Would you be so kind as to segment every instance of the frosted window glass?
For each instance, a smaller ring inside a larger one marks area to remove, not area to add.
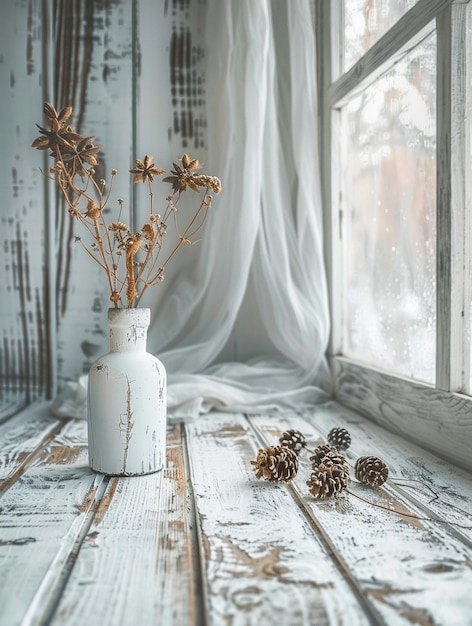
[[[386,75],[379,79],[360,96],[346,105],[342,112],[342,133],[345,152],[342,170],[341,193],[344,211],[343,241],[344,287],[343,352],[348,356],[399,374],[433,383],[435,378],[435,293],[436,289],[435,262],[436,113],[435,109],[436,39],[434,33],[411,52]]]
[[[344,67],[346,71],[391,27],[419,0],[344,0],[344,34],[345,38],[344,61]]]

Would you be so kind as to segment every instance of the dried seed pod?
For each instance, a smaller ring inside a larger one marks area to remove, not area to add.
[[[288,447],[280,446],[267,446],[269,447],[259,449],[256,460],[251,461],[257,478],[262,478],[268,481],[276,481],[285,482],[289,481],[295,477],[298,471],[298,458],[296,453]]]
[[[343,490],[347,488],[349,479],[349,473],[348,468],[344,464],[327,466],[322,463],[314,469],[310,478],[306,483],[312,496],[316,499],[326,499],[332,496],[340,494]]]
[[[339,427],[334,427],[336,428],[332,428],[328,434],[327,439],[329,444],[341,450],[344,450],[350,447],[351,441],[351,436],[347,429]]]
[[[342,465],[348,472],[348,466],[345,457],[333,446],[324,444],[317,447],[314,451],[314,454],[310,458],[314,470],[320,465],[322,464],[328,467],[335,465]]]
[[[292,429],[284,431],[279,439],[280,445],[288,447],[294,451],[298,454],[302,448],[306,446],[306,440],[304,436],[300,431]]]
[[[380,486],[388,479],[388,465],[376,456],[364,456],[359,458],[356,462],[354,471],[356,479],[360,481],[361,483],[369,485],[373,487]]]

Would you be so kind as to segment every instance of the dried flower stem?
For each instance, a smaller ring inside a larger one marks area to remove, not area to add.
[[[49,177],[55,181],[72,217],[82,223],[92,240],[92,244],[86,244],[80,237],[76,239],[89,256],[106,273],[113,305],[118,308],[125,292],[127,307],[138,306],[147,288],[163,280],[165,267],[183,244],[192,244],[191,239],[202,227],[207,217],[212,198],[209,192],[219,193],[222,184],[217,177],[196,173],[200,163],[185,154],[181,160],[182,165],[173,164],[172,175],[164,178],[163,182],[172,184],[172,194],[167,197],[167,203],[162,217],[154,213],[154,194],[152,185],[155,177],[166,172],[154,165],[152,157],[147,154],[143,160],[136,159],[136,168],[129,170],[133,177],[133,183],[143,182],[149,185],[149,221],[144,224],[138,233],[132,232],[128,226],[120,221],[106,222],[104,212],[111,198],[116,170],[112,170],[110,184],[106,188],[106,180],[95,180],[95,167],[98,163],[97,156],[102,147],[93,145],[95,137],[86,137],[77,132],[68,122],[72,112],[72,107],[65,107],[58,112],[50,103],[44,103],[44,115],[47,123],[45,128],[38,126],[41,135],[33,142],[33,147],[42,150],[50,150],[55,162]],[[204,189],[203,198],[181,233],[177,221],[177,206],[182,195],[189,188],[197,193]],[[173,216],[177,241],[166,258],[156,269],[171,215]],[[123,202],[119,200],[119,221]],[[139,260],[139,252],[144,252],[143,261]],[[79,208],[85,202],[85,211]],[[120,262],[124,258],[124,269]]]
[[[445,524],[465,529],[472,529],[472,525],[467,525],[438,518],[419,516],[415,514],[390,508],[386,506],[371,501],[355,493],[348,489],[346,489],[346,492],[360,500],[372,506],[380,509],[397,515],[403,517],[410,518],[419,521],[426,521]]]
[[[135,305],[138,306],[141,299],[144,294],[149,287],[159,282],[161,282],[165,268],[169,262],[175,255],[180,248],[184,243],[188,245],[192,243],[190,240],[203,226],[209,209],[211,205],[211,197],[209,194],[207,189],[203,198],[197,210],[182,234],[179,235],[178,241],[165,260],[159,267],[155,274],[143,284],[140,295]],[[199,216],[203,208],[205,208],[205,212],[203,217],[197,227],[192,231],[190,230]],[[151,267],[150,274],[157,262],[157,255]],[[176,206],[181,196],[180,192],[177,200],[173,206]],[[178,232],[178,228],[176,223],[176,232]]]

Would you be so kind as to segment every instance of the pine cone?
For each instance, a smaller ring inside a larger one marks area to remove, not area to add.
[[[318,467],[314,468],[310,478],[306,483],[312,496],[316,499],[326,499],[332,496],[340,493],[347,488],[349,477],[349,473],[347,467],[343,465],[333,465],[328,467],[321,463]]]
[[[334,446],[339,449],[344,450],[350,446],[351,442],[351,436],[349,432],[344,428],[338,427],[334,427],[328,434],[327,439],[330,445]]]
[[[300,431],[292,429],[284,431],[279,439],[280,444],[293,450],[298,454],[302,448],[306,446],[306,440],[304,436]]]
[[[262,478],[269,481],[278,481],[287,482],[294,478],[298,471],[298,458],[296,453],[288,447],[278,446],[269,446],[258,450],[256,461],[251,461],[257,478]]]
[[[356,479],[362,483],[374,487],[382,485],[388,479],[388,466],[380,458],[373,456],[364,456],[359,458],[356,462],[354,471]]]
[[[335,447],[325,444],[324,444],[317,447],[314,452],[314,455],[310,457],[314,471],[322,464],[328,467],[339,465],[343,467],[348,471],[348,466],[345,458]]]

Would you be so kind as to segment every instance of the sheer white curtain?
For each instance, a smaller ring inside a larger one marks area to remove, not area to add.
[[[324,355],[330,328],[323,261],[322,223],[318,160],[315,49],[309,0],[207,0],[205,29],[206,89],[208,130],[205,172],[220,176],[224,191],[216,198],[200,244],[191,249],[191,260],[180,267],[151,302],[153,322],[148,335],[148,350],[161,358],[168,372],[168,417],[194,417],[213,408],[230,411],[280,411],[301,409],[326,399],[330,392],[330,379]],[[256,297],[255,313],[273,344],[270,350],[246,362],[222,362],[221,356],[237,322],[249,282]],[[68,388],[56,408],[59,414],[83,413],[86,393],[83,386]]]
[[[300,408],[324,399],[330,383],[324,356],[328,336],[329,322],[323,258],[320,190],[318,169],[315,49],[309,0],[207,0],[206,44],[207,72],[208,163],[204,167],[223,180],[223,192],[215,199],[196,263],[183,270],[153,313],[154,322],[148,344],[165,364],[169,375],[168,400],[171,415],[194,415],[216,408],[232,411],[280,410]],[[273,352],[244,363],[216,363],[218,356],[230,336],[250,278],[256,291],[259,314],[273,343]]]

